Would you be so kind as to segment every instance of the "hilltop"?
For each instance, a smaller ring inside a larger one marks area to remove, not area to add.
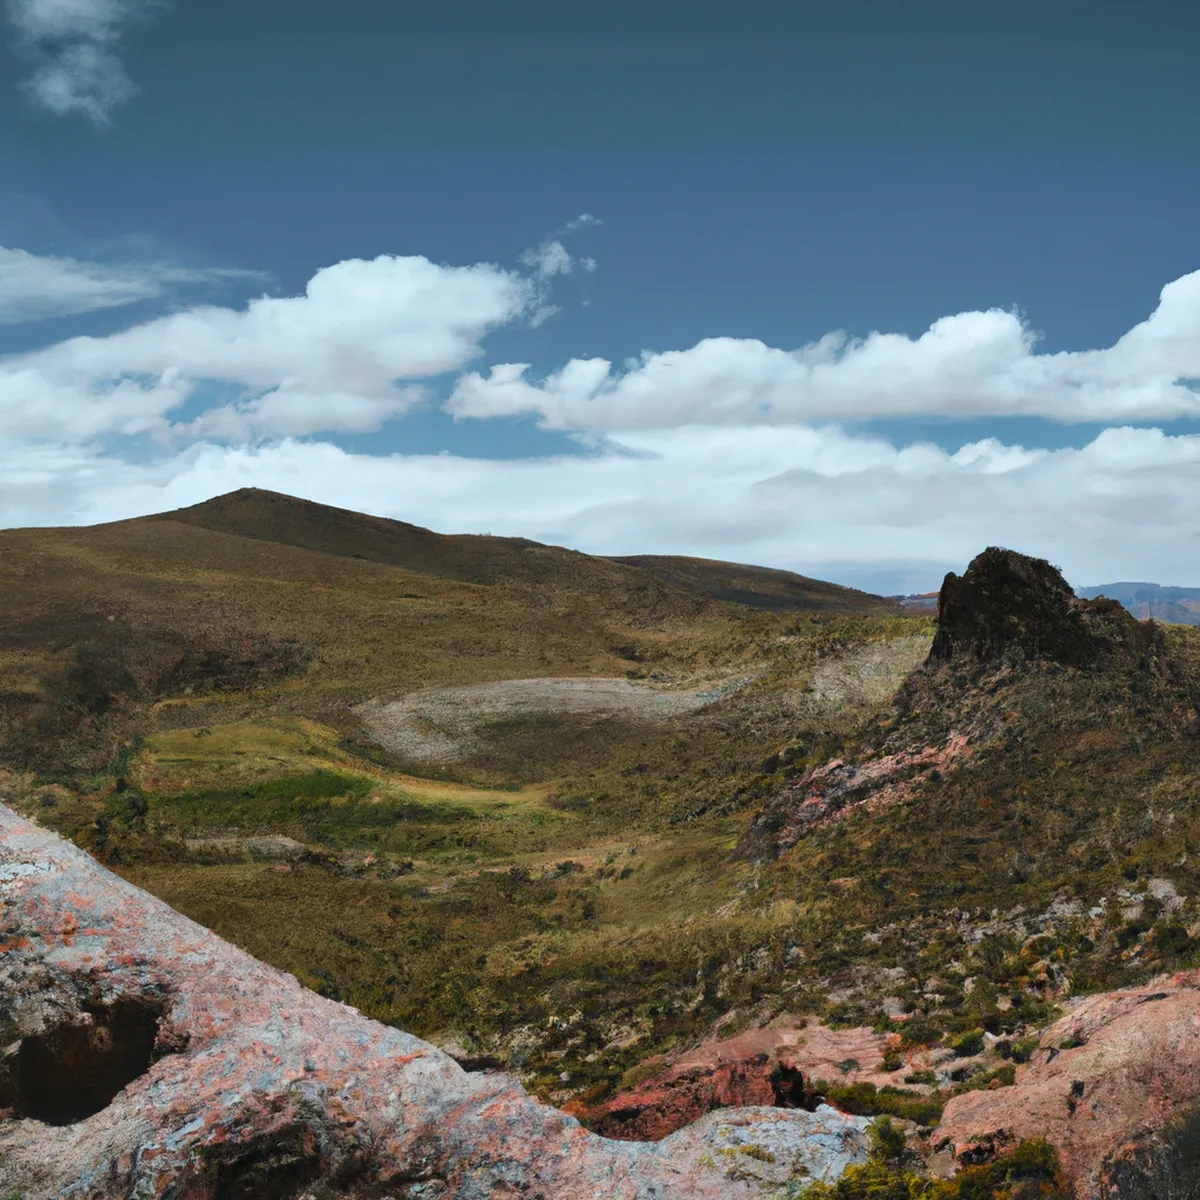
[[[187,508],[170,511],[143,520],[184,523],[209,530],[393,566],[437,578],[480,584],[569,582],[580,589],[604,590],[604,580],[652,577],[683,593],[778,610],[894,613],[896,606],[886,598],[782,570],[696,558],[648,555],[601,558],[525,539],[468,534],[445,535],[397,520],[376,517],[256,488],[244,488]],[[603,571],[606,562],[634,568],[636,573]]]

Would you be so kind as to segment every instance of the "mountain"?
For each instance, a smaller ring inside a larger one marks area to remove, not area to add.
[[[1118,601],[1139,619],[1155,619],[1171,623],[1200,625],[1200,588],[1169,586],[1143,582],[1120,582],[1078,589],[1078,594],[1083,598],[1109,597]]]
[[[400,521],[375,517],[255,488],[245,488],[193,506],[142,519],[176,523],[297,548],[384,564],[436,578],[481,584],[516,583],[566,584],[601,592],[612,586],[605,577],[604,563],[621,564],[609,574],[616,579],[657,579],[679,591],[752,606],[795,610],[895,612],[895,605],[882,597],[778,570],[701,559],[649,556],[601,558],[521,539],[478,535],[444,535]]]
[[[94,756],[112,751],[104,731],[129,731],[172,698],[188,697],[198,721],[222,718],[233,704],[306,714],[354,730],[347,708],[377,696],[431,686],[553,675],[623,675],[688,668],[692,675],[725,671],[781,622],[750,606],[718,602],[703,581],[669,580],[656,570],[518,539],[448,535],[256,489],[246,489],[176,512],[97,526],[0,531],[0,579],[6,618],[0,641],[0,756],[30,764],[62,759],[67,741]],[[801,591],[815,589],[812,611],[887,618],[900,611],[883,599],[778,573],[783,585],[794,580],[790,608],[804,607]],[[711,563],[711,570],[742,570]]]

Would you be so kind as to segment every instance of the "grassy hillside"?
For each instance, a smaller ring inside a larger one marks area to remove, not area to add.
[[[8,798],[209,927],[365,1012],[519,1070],[543,1096],[595,1100],[636,1079],[653,1054],[789,1012],[895,1031],[909,1044],[942,1044],[951,1058],[989,1031],[1014,1053],[1068,993],[1142,980],[1159,970],[1200,962],[1199,636],[1195,630],[1139,624],[1110,602],[1078,602],[1049,565],[992,551],[946,594],[933,656],[931,621],[850,603],[842,611],[790,610],[713,599],[713,587],[760,576],[703,564],[678,582],[640,566],[482,538],[480,583],[430,535],[386,523],[376,548],[352,514],[334,513],[330,550],[311,545],[313,512],[270,497],[256,534],[160,517],[83,530],[11,531],[0,536],[0,569],[11,616],[2,646]],[[648,723],[629,711],[490,713],[470,751],[445,763],[416,763],[371,741],[354,710],[363,700],[427,689],[552,675],[617,677],[643,687],[703,691],[705,703]],[[1004,1082],[998,1049],[966,1067],[954,1086]],[[219,504],[199,516],[232,522]],[[879,1098],[844,1099],[876,1112]],[[935,1112],[937,1095],[910,1100]]]
[[[141,726],[241,719],[262,711],[311,714],[350,732],[358,726],[347,708],[366,699],[428,686],[549,675],[667,675],[678,680],[732,672],[785,630],[787,622],[749,607],[716,602],[702,590],[671,584],[640,568],[508,538],[450,537],[252,489],[176,513],[88,528],[11,530],[0,533],[0,584],[7,618],[0,636],[0,755],[19,766],[82,763],[111,752],[116,739]]]
[[[896,611],[896,603],[892,600],[781,570],[730,563],[692,557],[643,555],[615,558],[611,561],[636,566],[673,585],[700,590],[713,598],[778,611],[796,610],[813,611],[856,611],[881,614]]]

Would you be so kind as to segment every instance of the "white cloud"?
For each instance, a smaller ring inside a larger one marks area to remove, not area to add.
[[[450,531],[493,530],[605,553],[690,553],[787,567],[880,590],[925,590],[988,544],[1004,544],[1059,561],[1076,584],[1129,576],[1200,585],[1200,510],[1192,500],[1200,470],[1200,435],[1173,436],[1120,423],[1197,411],[1186,381],[1200,378],[1200,272],[1167,285],[1155,313],[1107,349],[1044,355],[1018,316],[997,312],[962,314],[939,321],[919,339],[876,333],[856,343],[835,334],[794,353],[743,340],[711,339],[689,350],[646,354],[616,373],[604,360],[576,360],[538,386],[519,363],[461,376],[450,408],[461,417],[535,412],[549,425],[575,432],[589,452],[527,462],[350,453],[330,443],[299,440],[321,432],[364,432],[428,399],[423,381],[470,364],[489,328],[539,314],[547,295],[546,280],[485,264],[455,268],[416,257],[343,262],[316,273],[301,296],[256,299],[241,310],[211,306],[188,309],[105,338],[80,338],[0,361],[0,524],[95,521],[169,509],[251,483]],[[824,417],[864,418],[896,413],[1032,414],[1115,423],[1081,449],[1029,449],[986,438],[950,453],[924,442],[904,446],[817,422]],[[225,398],[171,423],[201,382],[215,382]],[[103,436],[144,436],[125,454],[101,448]]]
[[[0,362],[0,434],[81,442],[108,433],[170,435],[168,413],[182,403],[200,381],[216,381],[244,391],[244,395],[176,433],[237,438],[306,434],[318,431],[364,431],[411,406],[421,394],[397,382],[419,380],[464,367],[479,351],[479,339],[489,328],[517,318],[533,303],[537,289],[528,279],[490,264],[449,268],[420,257],[381,257],[370,261],[348,260],[316,272],[302,296],[252,300],[243,311],[213,306],[191,308],[102,338],[80,337]]]
[[[594,456],[495,462],[454,457],[351,454],[331,444],[289,440],[257,447],[198,444],[153,462],[135,463],[69,448],[0,452],[0,524],[99,521],[174,508],[250,484],[451,531],[487,531],[531,537],[600,553],[688,553],[781,566],[890,591],[936,586],[944,569],[960,569],[987,544],[1001,544],[1053,559],[1077,585],[1130,577],[1200,585],[1200,510],[1190,501],[1200,466],[1200,436],[1168,436],[1156,430],[1112,428],[1081,449],[1025,450],[985,440],[951,454],[927,444],[896,448],[882,439],[848,435],[834,428],[687,428],[631,434]]]
[[[561,242],[554,240],[545,240],[536,247],[522,253],[520,260],[522,264],[532,269],[542,278],[551,278],[557,275],[565,275],[571,272],[574,261]]]
[[[520,263],[532,271],[537,279],[547,281],[557,276],[570,275],[576,267],[587,273],[595,272],[597,261],[591,256],[578,257],[571,255],[560,239],[581,229],[602,225],[599,219],[585,212],[565,224],[553,234],[545,238],[536,246],[525,250],[520,256]],[[547,315],[556,310],[546,308],[542,312]]]
[[[567,222],[559,232],[563,234],[575,231],[582,228],[594,227],[602,225],[603,221],[589,213],[585,212],[572,220]]]
[[[0,326],[89,312],[162,297],[173,288],[191,285],[207,285],[263,278],[260,273],[217,268],[191,268],[163,263],[128,263],[112,264],[82,261],[74,258],[35,255],[23,250],[0,247]]]
[[[7,17],[16,34],[18,50],[34,64],[33,72],[23,85],[36,104],[58,116],[81,115],[98,127],[110,124],[112,110],[132,97],[137,89],[126,73],[118,50],[124,27],[158,7],[156,0],[7,0]]]
[[[1200,378],[1200,271],[1166,285],[1154,313],[1106,350],[1037,354],[1035,336],[1017,314],[998,310],[964,313],[939,319],[919,338],[877,332],[856,340],[838,332],[792,352],[751,339],[709,338],[686,350],[646,352],[621,371],[604,359],[576,359],[538,383],[527,379],[528,364],[503,364],[462,378],[449,407],[459,418],[536,414],[547,428],[603,432],[674,427],[682,423],[787,425],[799,422],[940,414],[960,416],[1011,415],[1041,416],[1064,422],[1151,420],[1200,415],[1200,396],[1186,381]]]

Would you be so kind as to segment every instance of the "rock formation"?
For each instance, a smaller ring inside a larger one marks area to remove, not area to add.
[[[1043,660],[1084,667],[1106,662],[1119,650],[1146,652],[1154,639],[1154,627],[1139,624],[1116,600],[1078,600],[1060,572],[1048,562],[992,546],[972,560],[962,578],[952,572],[946,575],[939,596],[937,629],[928,660],[933,666],[967,659],[983,665],[1016,659]]]
[[[256,961],[99,866],[84,853],[0,806],[0,1193],[34,1200],[52,1197],[97,1200],[119,1197],[272,1200],[306,1197],[516,1198],[549,1199],[750,1197],[795,1178],[831,1177],[866,1155],[865,1122],[823,1107],[814,1112],[774,1107],[726,1109],[657,1143],[615,1142],[590,1134],[573,1118],[537,1103],[505,1075],[468,1073],[435,1047],[303,989],[295,979]]]
[[[950,1101],[933,1138],[942,1151],[961,1162],[981,1162],[1026,1138],[1045,1137],[1057,1148],[1067,1177],[1078,1200],[1169,1200],[1200,1195],[1200,988],[1200,972],[1188,972],[1137,988],[1100,994],[1078,1001],[1064,1017],[1045,1030],[1030,1063],[1019,1069],[1014,1087],[970,1092]]]
[[[1047,562],[1004,549],[988,548],[971,562],[963,576],[948,573],[939,596],[937,629],[925,666],[908,677],[897,695],[895,719],[883,728],[868,731],[853,753],[817,766],[792,780],[769,801],[742,838],[734,857],[762,861],[782,854],[813,830],[857,812],[878,813],[916,798],[925,785],[969,764],[983,749],[994,747],[1012,734],[1013,721],[1020,718],[1022,672],[1075,670],[1130,671],[1150,679],[1164,649],[1161,628],[1135,620],[1116,600],[1078,600],[1057,569]],[[979,686],[986,674],[990,686]]]

